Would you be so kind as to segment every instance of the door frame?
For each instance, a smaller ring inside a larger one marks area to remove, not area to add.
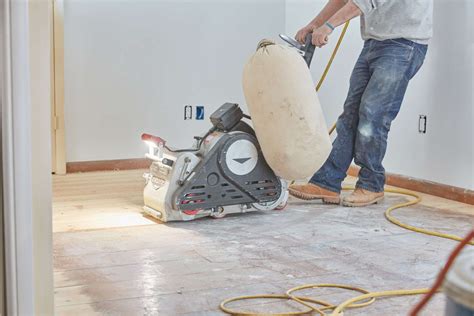
[[[65,141],[64,88],[64,0],[50,0],[52,10],[53,22],[51,26],[51,52],[51,93],[52,97],[51,112],[51,138],[52,160],[52,172],[61,175],[66,174],[66,154]]]
[[[42,0],[33,0],[25,1],[8,0],[0,2],[0,76],[2,165],[3,221],[5,284],[5,297],[6,315],[54,315],[53,271],[52,256],[52,231],[51,174],[50,169],[44,167],[51,165],[50,135],[48,127],[50,126],[50,72],[49,28],[52,18],[49,3]]]
[[[6,295],[5,299],[7,315],[34,314],[33,271],[33,249],[31,216],[27,218],[31,213],[31,183],[28,178],[30,158],[25,152],[30,140],[29,118],[28,108],[30,104],[29,95],[29,80],[28,67],[29,63],[28,44],[28,7],[27,2],[16,2],[11,1],[2,1],[3,5],[2,34],[3,39],[2,56],[2,121],[2,149],[4,226],[5,246],[4,250],[5,260],[5,275]],[[23,177],[18,173],[23,165]],[[25,186],[23,191],[20,186]]]

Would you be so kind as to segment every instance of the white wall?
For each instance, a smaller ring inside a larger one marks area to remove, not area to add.
[[[241,77],[244,64],[262,37],[274,37],[284,30],[285,9],[284,0],[210,0],[180,1],[160,0],[154,1],[138,0],[132,1],[100,0],[66,0],[65,5],[65,114],[67,161],[103,160],[142,157],[146,149],[139,138],[142,132],[154,133],[169,141],[171,146],[188,147],[192,144],[194,135],[200,135],[210,127],[207,118],[218,106],[226,102],[244,103],[241,88]],[[183,109],[185,104],[206,106],[206,121],[183,121]]]
[[[160,1],[67,0],[65,7],[65,97],[67,161],[103,160],[141,157],[145,149],[138,138],[142,132],[155,133],[167,139],[170,144],[180,147],[189,147],[193,136],[202,133],[209,125],[208,121],[183,121],[183,108],[185,104],[206,105],[206,117],[223,102],[230,101],[245,104],[241,89],[241,74],[244,63],[262,37],[276,37],[280,31],[292,35],[324,6],[326,0],[266,0],[258,1],[244,0]],[[474,71],[473,0],[440,0],[435,2],[435,32],[424,67],[411,83],[401,113],[393,125],[385,164],[387,171],[457,186],[474,189],[473,75]],[[326,81],[320,92],[320,98],[328,122],[333,122],[340,113],[347,92],[350,73],[363,44],[360,37],[358,20],[354,20]],[[318,79],[328,59],[340,30],[332,36],[330,46],[316,52],[312,68],[313,78]],[[418,118],[420,114],[428,115],[428,134],[418,134]],[[456,31],[452,30],[452,21],[456,21]]]
[[[426,61],[421,71],[411,84],[400,115],[393,127],[386,163],[387,169],[394,172],[466,188],[474,189],[474,162],[473,141],[474,137],[473,118],[474,101],[472,92],[473,82],[473,50],[474,10],[471,0],[442,0],[434,2],[434,37],[430,45]],[[417,133],[418,114],[426,114],[428,118],[427,135]],[[452,20],[457,21],[456,32],[451,31]]]
[[[473,33],[474,5],[472,0],[440,0],[434,2],[434,37],[431,43],[425,65],[411,83],[399,116],[392,126],[385,163],[387,171],[466,188],[474,189],[474,117],[473,110],[474,38]],[[320,92],[320,98],[328,122],[333,122],[341,111],[344,100],[347,93],[349,76],[362,45],[359,30],[359,24],[356,20],[351,26],[327,80]],[[286,0],[286,31],[293,35],[297,29],[309,21],[323,6],[326,1],[298,0]],[[315,79],[318,78],[333,46],[317,51],[312,69]],[[428,132],[424,135],[418,133],[418,118],[421,113],[428,116]],[[333,45],[336,40],[336,33],[331,39]],[[454,20],[456,25],[454,31],[452,24]]]

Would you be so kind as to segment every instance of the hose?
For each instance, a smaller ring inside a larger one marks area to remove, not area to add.
[[[328,73],[337,54],[341,44],[344,38],[350,23],[350,21],[347,21],[344,25],[338,40],[335,47],[325,68],[316,87],[316,91],[317,93],[320,89],[325,80]],[[332,133],[331,130],[330,133]]]
[[[394,210],[417,204],[422,200],[419,195],[410,191],[399,189],[385,188],[385,192],[401,194],[414,197],[416,199],[405,203],[398,204],[390,207],[385,211],[385,216],[387,220],[396,225],[400,227],[414,232],[421,233],[427,235],[448,239],[460,242],[464,239],[458,236],[439,232],[421,228],[410,225],[402,222],[395,218],[392,214]],[[474,241],[470,241],[466,244],[474,246]]]
[[[350,21],[347,21],[344,25],[338,40],[335,47],[325,68],[316,86],[315,90],[318,92],[323,84],[330,69],[339,49],[342,42],[344,38],[350,23]],[[329,134],[331,135],[334,131],[336,128],[336,123],[334,123],[329,130]]]
[[[203,137],[201,137],[196,148],[184,149],[173,149],[165,145],[164,148],[170,152],[175,153],[192,152],[196,152],[200,150],[204,141],[209,135],[215,131],[216,131],[216,127],[212,127]]]
[[[377,292],[373,292],[356,297],[348,300],[336,307],[330,315],[331,316],[342,316],[345,309],[349,307],[353,304],[362,300],[373,299],[382,297],[405,296],[426,294],[431,290],[428,288],[422,288],[424,289],[400,290],[385,291]]]
[[[305,315],[312,312],[315,312],[322,316],[328,315],[323,311],[332,310],[331,316],[342,316],[345,309],[352,308],[359,308],[367,306],[375,302],[375,298],[414,295],[428,294],[424,301],[427,301],[434,293],[438,291],[438,287],[418,289],[371,292],[364,289],[348,285],[332,284],[307,284],[289,290],[283,295],[274,295],[276,294],[243,296],[231,298],[224,301],[220,304],[220,309],[224,312],[231,315],[246,316],[282,316]],[[401,222],[392,215],[392,212],[398,209],[418,204],[422,200],[421,196],[413,192],[407,190],[395,188],[385,188],[385,193],[391,193],[414,197],[415,198],[407,202],[396,204],[386,209],[384,214],[386,219],[392,223],[400,227],[418,233],[458,241],[463,243],[457,249],[458,253],[461,246],[470,245],[474,245],[474,241],[470,239],[464,239],[458,236],[452,235],[417,227]],[[270,313],[256,313],[232,310],[226,306],[228,303],[237,301],[259,299],[263,298],[286,300],[297,302],[307,308],[302,311],[298,311],[274,314]],[[291,295],[297,291],[310,288],[339,288],[364,293],[361,295],[350,299],[338,305],[333,305],[327,302],[311,298]],[[326,78],[345,35],[349,25],[349,21],[347,21],[344,26],[334,49],[319,81],[315,88],[316,92],[318,92]],[[336,123],[334,123],[329,130],[330,136],[336,128]],[[343,190],[353,190],[355,187],[344,187]],[[411,316],[417,315],[418,310],[411,314]],[[439,279],[444,275],[441,274],[436,283],[440,283]],[[449,261],[444,270],[449,268]],[[310,304],[318,304],[319,308]],[[451,255],[450,262],[453,260]]]

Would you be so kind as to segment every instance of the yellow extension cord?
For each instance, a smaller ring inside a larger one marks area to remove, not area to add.
[[[429,292],[430,288],[419,289],[370,292],[366,290],[349,285],[333,284],[307,284],[290,289],[283,295],[270,294],[245,296],[236,297],[223,301],[220,305],[221,310],[228,314],[242,316],[286,316],[303,315],[315,312],[322,316],[327,315],[324,311],[332,310],[331,316],[342,316],[345,309],[350,308],[359,308],[367,306],[375,302],[374,298],[425,294]],[[231,302],[255,299],[270,299],[291,300],[297,302],[306,307],[305,310],[281,313],[257,313],[237,311],[227,308],[226,305]],[[420,203],[422,199],[419,194],[406,190],[394,188],[385,188],[384,192],[399,194],[414,197],[415,199],[389,207],[384,214],[387,220],[396,225],[402,228],[427,235],[448,239],[456,241],[461,241],[462,237],[424,229],[403,223],[391,215],[394,210],[414,205]],[[292,295],[292,293],[306,289],[314,289],[317,288],[339,288],[359,292],[363,294],[350,299],[338,305],[333,305],[327,302],[312,298]],[[316,91],[319,91],[328,73],[334,59],[345,35],[350,21],[346,22],[335,47],[322,75],[316,87]],[[332,134],[336,128],[336,124],[333,124],[328,133]],[[353,190],[355,187],[344,187],[343,190]],[[474,246],[474,240],[468,243]]]

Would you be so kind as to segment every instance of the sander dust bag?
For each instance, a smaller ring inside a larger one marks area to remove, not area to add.
[[[310,72],[304,60],[295,49],[264,40],[260,44],[256,52],[249,60],[244,69],[243,78],[243,90],[258,140],[267,163],[279,177],[288,180],[304,179],[310,177],[324,164],[332,148],[328,130]]]

